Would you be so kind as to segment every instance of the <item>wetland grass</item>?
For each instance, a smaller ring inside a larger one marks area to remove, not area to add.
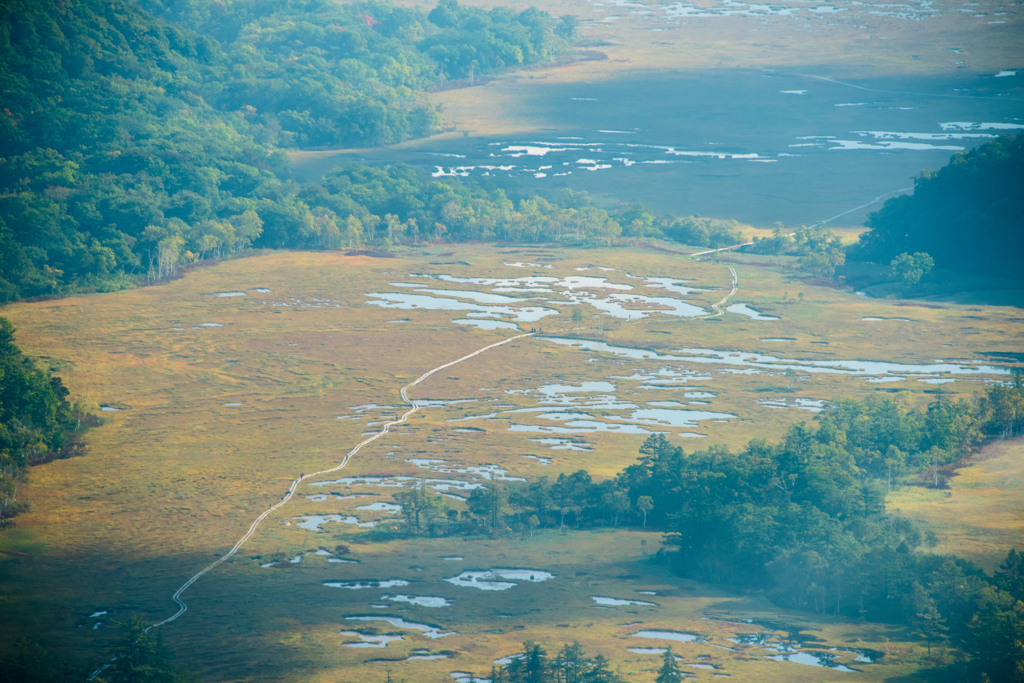
[[[402,405],[397,390],[423,372],[511,334],[452,325],[457,312],[413,310],[406,325],[389,325],[394,312],[367,304],[366,292],[382,291],[406,273],[443,273],[463,277],[519,277],[522,269],[506,266],[499,248],[465,245],[458,254],[468,265],[430,266],[432,249],[402,250],[389,260],[324,253],[280,252],[203,268],[167,285],[107,294],[11,305],[5,308],[27,353],[55,358],[72,393],[98,403],[126,406],[89,434],[89,455],[36,467],[20,493],[32,507],[0,541],[7,613],[0,631],[7,640],[32,631],[46,647],[83,659],[106,643],[114,629],[92,627],[87,615],[106,610],[114,621],[136,611],[156,621],[173,611],[169,597],[184,580],[232,545],[256,515],[281,498],[295,476],[335,462],[388,407]],[[525,538],[376,540],[354,525],[325,524],[319,532],[283,524],[300,515],[355,514],[361,521],[394,518],[383,506],[354,513],[355,507],[390,502],[397,488],[309,487],[265,523],[244,550],[188,589],[186,616],[166,628],[167,640],[194,671],[222,680],[365,681],[399,665],[371,659],[406,657],[419,647],[453,651],[452,659],[416,659],[400,663],[405,678],[443,682],[454,669],[486,675],[493,660],[515,653],[525,638],[551,644],[579,639],[591,652],[601,652],[642,681],[654,660],[626,649],[644,645],[625,624],[640,621],[644,629],[700,633],[708,643],[686,645],[686,657],[706,657],[732,676],[782,681],[851,675],[765,659],[762,651],[720,649],[741,627],[700,617],[761,618],[803,624],[831,647],[889,649],[883,662],[862,666],[867,681],[908,674],[918,669],[918,647],[897,630],[781,611],[762,598],[677,579],[652,559],[661,543],[658,531],[541,529]],[[634,460],[644,434],[585,433],[589,450],[549,449],[507,429],[521,412],[498,421],[449,422],[476,413],[539,407],[539,386],[613,387],[617,400],[682,403],[690,393],[711,404],[700,409],[738,415],[738,419],[700,423],[709,440],[738,448],[756,435],[777,439],[788,425],[811,414],[759,403],[777,393],[795,401],[868,396],[878,385],[847,375],[703,372],[707,378],[660,388],[613,378],[662,367],[530,339],[510,344],[417,386],[410,396],[440,401],[354,459],[342,476],[452,477],[487,483],[468,468],[496,468],[525,479],[586,469],[597,478],[611,476]],[[632,324],[583,325],[578,337],[663,352],[684,348],[761,351],[764,337],[787,337],[786,357],[923,362],[941,358],[982,362],[990,352],[1023,352],[1007,335],[1009,311],[995,307],[972,307],[971,329],[960,332],[961,307],[914,308],[913,321],[885,327],[860,323],[861,316],[905,317],[897,301],[868,300],[846,291],[793,280],[796,273],[755,256],[734,255],[741,300],[780,319],[764,322],[726,313],[718,323],[653,314]],[[531,263],[543,256],[561,278],[593,263],[607,268],[610,281],[634,284],[623,273],[694,280],[697,287],[725,289],[732,282],[726,265],[623,247],[611,249],[532,248]],[[346,617],[377,613],[460,632],[435,644],[412,631],[373,621],[358,627],[366,635],[404,635],[381,649],[345,648]],[[525,581],[508,591],[478,591],[444,582],[445,577],[495,567],[540,569],[556,576],[548,582]],[[406,580],[402,595],[441,597],[452,604],[442,609],[380,599],[394,588],[352,591],[323,588],[323,581]],[[940,501],[893,498],[891,503],[937,528],[951,524]],[[1012,533],[992,534],[974,551],[955,533],[936,532],[953,548],[979,558],[1003,553]],[[910,377],[896,383],[901,400],[920,406],[932,400],[935,387]],[[940,390],[970,397],[985,387],[984,378],[960,376]],[[593,595],[654,602],[658,605],[595,606]],[[545,331],[571,326],[568,307],[552,298],[563,314],[544,320]],[[413,461],[435,459],[465,474],[429,473]],[[685,299],[708,310],[722,291],[688,293]],[[220,291],[249,291],[258,285],[273,292],[221,299],[202,295]],[[315,552],[341,544],[351,547],[342,564]],[[974,466],[996,481],[1005,474],[996,458]],[[1014,513],[1011,487],[992,503],[1008,517]],[[317,299],[331,299],[337,306],[271,305]],[[301,555],[286,571],[259,565]],[[962,493],[954,479],[954,495],[967,500],[971,471],[964,471]],[[989,510],[979,505],[971,518],[981,527]],[[988,485],[979,473],[976,501]],[[802,303],[782,294],[804,292]],[[598,395],[563,391],[562,397]]]

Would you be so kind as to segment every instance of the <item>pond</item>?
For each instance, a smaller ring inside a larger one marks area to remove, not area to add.
[[[365,522],[361,522],[357,517],[349,515],[344,516],[335,514],[327,515],[312,515],[298,516],[293,518],[301,521],[297,522],[296,526],[300,528],[312,531],[320,531],[320,526],[326,523],[333,522],[355,525],[362,528],[369,528],[375,526],[376,522],[371,521]]]
[[[403,640],[402,636],[378,635],[367,635],[354,631],[340,631],[340,635],[360,638],[362,642],[346,642],[342,644],[346,647],[359,648],[381,648],[385,647],[392,642]]]
[[[744,303],[737,303],[727,307],[726,311],[746,316],[753,320],[762,321],[768,321],[779,320],[778,317],[763,314]]]
[[[329,587],[341,588],[354,590],[376,588],[386,588],[404,586],[409,586],[409,581],[398,579],[392,579],[390,580],[375,580],[348,582],[324,582],[323,585]]]
[[[596,604],[604,606],[627,606],[631,605],[644,606],[652,606],[657,607],[656,603],[644,601],[612,598],[608,597],[592,597]]]
[[[555,578],[553,574],[541,570],[525,569],[491,569],[483,571],[465,571],[457,576],[444,579],[444,580],[457,586],[478,588],[482,590],[495,591],[507,590],[518,585],[516,581],[522,581],[538,583]],[[496,579],[505,579],[502,582]]]
[[[654,639],[670,640],[682,643],[704,642],[701,636],[688,633],[670,631],[652,630],[642,630],[631,635],[634,637]]]
[[[436,608],[449,606],[453,603],[442,597],[424,596],[394,595],[385,595],[380,599],[395,602],[406,603],[418,606]]]
[[[855,670],[833,661],[835,656],[829,653],[815,652],[798,652],[794,653],[788,653],[766,656],[768,660],[784,662],[792,662],[806,665],[831,668],[831,670],[845,672],[854,672]]]
[[[458,631],[441,631],[439,627],[426,624],[412,622],[408,622],[401,618],[388,616],[374,616],[358,616],[346,617],[346,620],[353,621],[382,621],[390,624],[400,629],[420,631],[426,637],[432,639],[436,639],[454,635],[458,635]]]

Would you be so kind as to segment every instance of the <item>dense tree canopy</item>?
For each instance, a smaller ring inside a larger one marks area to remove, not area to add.
[[[614,216],[593,206],[586,194],[567,191],[552,201],[537,197],[507,197],[503,191],[461,184],[456,178],[434,181],[401,166],[379,170],[356,165],[331,174],[323,183],[303,188],[289,181],[285,146],[387,144],[433,131],[439,120],[424,91],[446,79],[545,60],[566,46],[575,24],[538,11],[480,10],[444,0],[429,14],[380,2],[337,3],[326,0],[240,0],[231,2],[91,0],[15,0],[0,7],[0,87],[5,107],[0,120],[0,300],[115,289],[174,276],[183,263],[226,256],[251,247],[320,249],[455,240],[608,242],[624,232],[634,238],[669,228],[674,236],[700,244],[734,240],[736,225],[698,219],[654,218],[640,207],[628,206]]]
[[[0,221],[0,301],[21,297],[62,293],[75,288],[111,289],[130,285],[136,276],[158,267],[161,252],[192,249],[228,251],[248,243],[254,233],[250,224],[228,239],[221,239],[219,227],[205,221],[239,221],[248,208],[281,184],[272,172],[285,161],[254,142],[247,121],[239,115],[226,116],[208,106],[200,94],[205,66],[220,52],[215,41],[158,21],[128,3],[81,0],[31,2],[15,0],[0,7],[0,90],[5,106],[0,123]]]
[[[878,212],[872,214],[867,223],[870,230],[862,235],[850,256],[887,264],[901,254],[923,252],[932,256],[937,267],[1014,277],[1024,276],[1020,261],[1024,253],[1024,149],[1024,135],[1007,135],[991,141],[973,150],[954,155],[948,164],[937,172],[924,172],[915,181],[914,194],[889,199]]]
[[[6,524],[8,519],[19,512],[20,504],[14,499],[17,486],[26,467],[53,457],[67,457],[81,451],[77,430],[94,423],[95,419],[85,413],[82,405],[67,401],[69,393],[59,378],[39,369],[33,360],[24,356],[14,342],[14,328],[6,318],[0,318],[0,527]]]

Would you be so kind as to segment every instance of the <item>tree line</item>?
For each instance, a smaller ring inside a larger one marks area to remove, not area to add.
[[[830,518],[850,521],[879,513],[886,494],[901,485],[945,485],[940,469],[962,460],[988,439],[1024,435],[1024,378],[1018,372],[1011,383],[993,384],[977,401],[954,400],[942,393],[924,409],[909,408],[896,398],[871,395],[867,400],[837,399],[829,402],[812,424],[792,425],[781,442],[753,439],[740,454],[718,445],[688,454],[658,433],[648,438],[640,449],[641,459],[612,478],[597,483],[586,470],[525,482],[496,480],[473,490],[466,499],[466,509],[459,513],[421,481],[395,496],[403,508],[404,521],[394,523],[404,532],[444,535],[451,533],[533,533],[537,530],[627,525],[663,529],[685,512],[688,525],[716,537],[725,528],[721,510],[728,506],[730,523],[753,534],[757,528],[789,539],[813,519],[786,516],[810,503]],[[688,556],[702,567],[704,580],[742,582],[763,575],[756,565],[731,559],[718,547],[699,552],[690,546]],[[743,514],[733,515],[733,506],[755,506],[762,521],[747,527]],[[701,564],[703,556],[720,559],[719,565]],[[770,520],[763,515],[770,506],[780,508]],[[384,525],[376,534],[397,530]],[[766,545],[762,539],[749,547]],[[735,572],[751,571],[749,578]]]
[[[820,277],[833,278],[846,261],[846,250],[843,246],[839,237],[832,231],[821,225],[802,226],[790,234],[778,224],[771,237],[755,237],[752,244],[744,248],[748,253],[796,256],[799,267]]]
[[[25,510],[25,504],[16,499],[17,489],[30,466],[51,460],[84,454],[85,447],[81,440],[83,429],[100,424],[96,417],[88,413],[83,404],[68,401],[69,392],[59,377],[39,368],[34,360],[25,356],[14,342],[15,328],[7,319],[0,317],[0,529],[10,525],[13,517]]]
[[[1024,385],[1018,372],[1012,384],[993,385],[974,403],[941,395],[925,409],[910,409],[891,397],[832,401],[811,424],[795,424],[778,443],[755,438],[738,454],[719,444],[688,453],[661,434],[650,435],[640,449],[640,458],[611,479],[596,483],[585,470],[527,482],[493,481],[472,491],[461,514],[421,483],[395,496],[406,518],[374,533],[453,534],[534,534],[537,530],[629,525],[664,532],[665,546],[658,557],[681,575],[701,581],[758,589],[780,606],[839,616],[904,625],[928,643],[949,643],[964,655],[960,672],[971,679],[1014,680],[1024,665],[1024,556],[1012,550],[993,577],[965,558],[923,551],[938,545],[938,536],[885,509],[885,495],[898,485],[944,486],[937,468],[962,460],[987,439],[1015,437],[1024,431]]]
[[[575,641],[571,644],[564,644],[562,648],[554,657],[550,657],[545,649],[539,644],[532,641],[525,641],[522,652],[512,656],[507,664],[493,667],[490,677],[491,683],[625,683],[625,679],[612,671],[609,660],[600,654],[590,658],[580,643]]]

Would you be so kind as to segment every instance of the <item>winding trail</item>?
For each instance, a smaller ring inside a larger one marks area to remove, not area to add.
[[[420,406],[416,401],[408,398],[407,391],[424,381],[435,373],[470,359],[487,351],[515,340],[532,336],[536,333],[531,332],[514,336],[487,346],[427,372],[400,390],[401,399],[412,407],[398,419],[386,422],[381,430],[358,444],[348,452],[339,464],[328,469],[302,475],[293,481],[287,493],[282,500],[270,507],[254,520],[248,530],[227,553],[198,572],[187,581],[173,594],[172,598],[179,606],[178,611],[171,616],[151,626],[145,630],[162,626],[176,620],[186,612],[188,607],[181,597],[185,591],[203,576],[237,553],[246,541],[254,535],[258,527],[267,517],[290,501],[296,492],[298,487],[304,480],[335,472],[345,467],[353,456],[357,454],[362,448],[388,433],[391,427],[404,423],[411,416],[419,410]]]
[[[729,294],[727,295],[717,303],[712,304],[712,308],[716,310],[716,313],[705,316],[699,316],[707,318],[716,317],[723,315],[725,311],[722,307],[728,300],[738,292],[738,277],[734,268],[730,266],[729,268],[732,278],[732,288]]]

